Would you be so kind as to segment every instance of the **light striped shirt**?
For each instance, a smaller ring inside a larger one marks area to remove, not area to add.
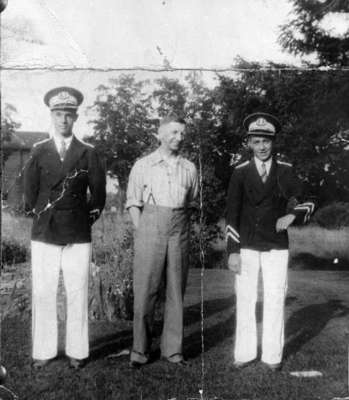
[[[196,168],[194,164],[188,160],[180,156],[175,159],[170,161],[157,148],[157,150],[136,162],[131,171],[128,184],[127,194],[126,209],[133,206],[142,207],[146,204],[156,205],[174,208],[179,208],[191,206],[198,193],[198,176]]]

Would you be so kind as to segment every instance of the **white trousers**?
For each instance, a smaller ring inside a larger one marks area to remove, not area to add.
[[[74,244],[63,246],[44,243],[32,240],[31,244],[32,264],[32,329],[33,349],[32,354],[34,359],[44,360],[53,358],[57,355],[58,345],[57,298],[57,293],[60,269],[62,269],[67,301],[66,340],[65,351],[68,356],[78,359],[87,358],[89,354],[88,331],[88,281],[91,252],[91,243]]]
[[[262,361],[271,364],[280,363],[282,359],[282,355],[284,343],[284,306],[287,287],[287,278],[288,250],[274,250],[263,252],[247,249],[241,249],[241,273],[236,275],[235,285],[236,295],[236,331],[234,357],[237,362],[247,362],[253,360],[257,357],[257,338],[256,305],[258,294],[258,280],[259,272],[261,269],[263,280],[263,318],[262,341],[262,353],[261,357]]]

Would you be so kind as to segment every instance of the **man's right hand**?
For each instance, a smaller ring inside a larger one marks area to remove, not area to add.
[[[228,262],[228,266],[229,270],[237,274],[240,274],[241,270],[241,258],[239,253],[232,253],[229,255]]]

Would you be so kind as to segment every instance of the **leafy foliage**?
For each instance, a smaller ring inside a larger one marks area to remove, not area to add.
[[[94,248],[91,287],[89,291],[90,295],[90,317],[93,319],[106,319],[111,322],[118,318],[125,319],[132,319],[133,311],[132,271],[133,251],[133,229],[131,223],[126,214],[104,212],[93,228]]]
[[[221,135],[229,130],[232,140],[226,151],[233,153],[235,148],[241,143],[242,147],[238,151],[238,159],[245,158],[247,154],[243,147],[242,130],[242,120],[247,114],[258,110],[272,113],[278,116],[281,122],[283,129],[276,142],[276,150],[279,158],[292,162],[295,166],[301,179],[315,195],[319,197],[322,202],[327,202],[337,198],[348,201],[349,195],[348,179],[349,175],[348,155],[349,113],[349,83],[347,73],[343,71],[334,71],[323,73],[312,71],[303,72],[295,71],[285,71],[281,73],[271,70],[265,71],[258,69],[252,72],[246,70],[240,73],[238,79],[229,79],[222,76],[219,85],[216,90],[220,98],[222,130]]]
[[[24,262],[28,259],[28,254],[27,250],[25,246],[21,244],[13,238],[8,238],[4,237],[1,242],[1,261],[2,265],[10,265]]]
[[[142,81],[136,82],[134,75],[122,75],[117,79],[111,79],[109,88],[102,85],[97,88],[97,97],[92,107],[96,114],[96,118],[90,122],[94,124],[95,136],[92,140],[100,152],[105,156],[107,164],[107,168],[111,176],[117,177],[121,188],[125,189],[129,173],[135,159],[139,157],[149,146],[152,142],[152,133],[155,133],[154,125],[148,111],[151,110],[151,100],[149,95],[143,91],[146,82]]]
[[[94,125],[96,134],[92,141],[106,157],[107,165],[110,174],[118,178],[121,190],[125,190],[130,170],[136,159],[154,149],[157,142],[153,136],[156,131],[159,118],[170,112],[187,116],[187,132],[183,147],[183,154],[194,162],[202,169],[203,183],[203,200],[206,223],[213,229],[212,234],[216,233],[217,229],[213,224],[224,207],[224,192],[219,178],[215,173],[215,165],[219,154],[215,133],[217,120],[215,116],[216,106],[212,93],[200,80],[198,75],[194,73],[187,76],[186,84],[182,84],[177,80],[164,77],[155,81],[155,86],[151,87],[147,81],[136,81],[133,75],[123,75],[116,79],[111,80],[109,87],[99,86],[97,98],[93,106],[96,112],[96,118],[92,121]],[[198,222],[198,213],[195,220]]]
[[[322,1],[316,0],[292,0],[295,17],[282,27],[279,42],[285,49],[294,54],[306,54],[317,53],[319,66],[336,66],[340,67],[349,65],[349,28],[339,34],[333,34],[330,29],[325,29],[323,25],[326,19],[333,17],[333,24],[336,24],[336,18],[344,17],[349,11],[349,2],[346,0],[326,0]]]
[[[349,203],[343,202],[334,202],[324,207],[319,209],[315,214],[313,220],[315,224],[327,229],[340,229],[345,227],[349,227]]]
[[[220,233],[216,224],[224,215],[226,191],[231,173],[231,167],[247,158],[249,154],[244,141],[243,120],[247,114],[257,111],[269,112],[279,116],[283,129],[276,142],[276,150],[279,158],[293,163],[301,179],[313,195],[318,197],[323,204],[339,199],[349,201],[349,176],[348,153],[349,131],[349,83],[346,71],[331,71],[324,73],[312,71],[285,71],[281,73],[275,70],[276,65],[270,63],[270,70],[265,71],[258,65],[239,60],[241,72],[232,78],[222,75],[218,76],[218,85],[212,89],[208,89],[197,72],[188,74],[184,83],[164,77],[155,81],[152,87],[147,81],[137,82],[132,75],[122,75],[119,79],[111,80],[111,87],[98,88],[108,97],[98,97],[95,103],[100,116],[94,122],[96,129],[95,144],[103,149],[110,171],[121,181],[122,191],[126,187],[129,171],[137,158],[154,149],[156,143],[153,135],[156,131],[158,118],[171,111],[185,115],[187,122],[187,131],[182,150],[184,155],[193,161],[201,172],[202,186],[201,204],[203,215],[202,234],[208,242]],[[193,220],[198,225],[200,217],[197,212]],[[194,243],[197,239],[198,232],[194,230]]]
[[[6,144],[11,141],[12,138],[15,131],[20,127],[20,123],[15,120],[15,116],[17,112],[16,108],[12,104],[5,103],[3,109],[1,113],[1,134],[2,156],[2,160],[3,164],[6,161],[13,150],[7,147]]]

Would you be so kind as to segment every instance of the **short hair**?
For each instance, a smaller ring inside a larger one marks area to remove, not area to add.
[[[165,116],[161,119],[160,120],[159,127],[172,122],[180,123],[181,124],[186,125],[186,121],[185,121],[184,117],[172,113]]]

